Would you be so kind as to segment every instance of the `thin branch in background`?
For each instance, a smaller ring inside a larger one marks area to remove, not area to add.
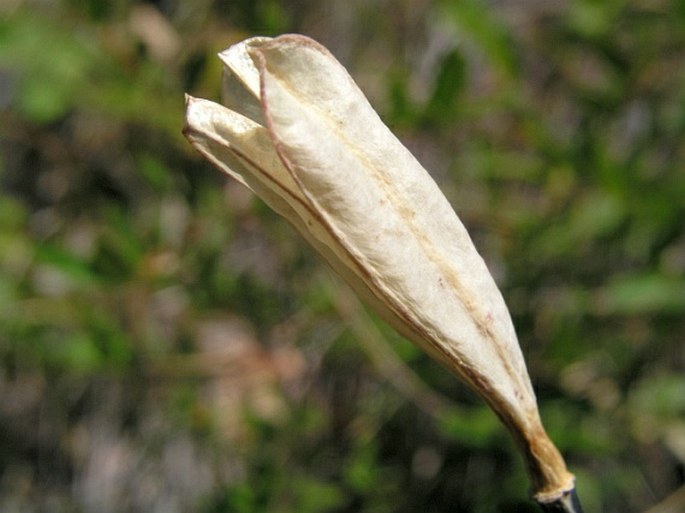
[[[685,509],[685,485],[679,488],[665,499],[659,503],[645,511],[644,513],[682,513]]]
[[[454,410],[459,407],[444,396],[434,391],[415,373],[404,363],[390,346],[389,342],[376,326],[357,298],[347,286],[337,286],[334,301],[334,306],[340,316],[345,322],[362,348],[366,353],[375,367],[386,380],[403,395],[419,407],[424,412],[435,417],[439,417],[449,410]]]

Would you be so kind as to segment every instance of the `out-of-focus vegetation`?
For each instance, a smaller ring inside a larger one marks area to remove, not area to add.
[[[524,469],[506,433],[484,404],[444,370],[368,315],[286,224],[244,190],[201,161],[182,138],[183,92],[218,99],[220,68],[215,52],[247,36],[297,31],[319,39],[346,65],[388,123],[434,175],[471,232],[509,303],[549,432],[567,457],[588,511],[641,511],[665,499],[685,483],[685,5],[682,0],[482,1],[476,0],[398,1],[255,0],[139,3],[128,0],[3,1],[0,5],[0,506],[3,512],[422,512],[532,512]]]

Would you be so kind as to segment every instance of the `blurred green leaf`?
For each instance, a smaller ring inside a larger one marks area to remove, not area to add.
[[[626,315],[658,313],[671,314],[682,314],[685,310],[685,280],[677,277],[671,277],[659,274],[649,273],[645,274],[638,274],[615,278],[598,292],[597,304],[601,311],[609,313]]]
[[[344,471],[344,475],[345,483],[353,490],[358,493],[365,494],[371,492],[378,485],[378,481],[380,477],[378,470],[377,447],[372,443],[368,443],[357,447],[348,459]]]
[[[653,417],[658,421],[680,418],[685,414],[685,377],[678,374],[661,374],[641,380],[630,393],[629,400],[635,415],[648,415]]]
[[[17,96],[17,104],[27,118],[39,123],[46,123],[56,120],[78,104],[89,81],[89,76],[103,55],[98,52],[97,45],[90,44],[87,31],[80,32],[61,27],[52,20],[20,11],[15,17],[0,19],[0,66],[16,70],[18,74],[18,84],[15,89]]]
[[[458,1],[442,0],[439,5],[447,17],[452,20],[461,34],[470,39],[487,55],[495,69],[507,78],[515,77],[518,72],[517,66],[518,62],[511,40],[510,34],[503,24],[497,17],[497,12],[490,9],[488,3],[481,0],[462,0]]]
[[[71,282],[75,285],[86,285],[93,284],[98,281],[98,276],[93,272],[92,263],[77,256],[61,247],[49,244],[45,244],[37,248],[36,255],[37,260],[46,264],[52,267]]]
[[[498,420],[492,412],[486,407],[474,407],[469,410],[463,409],[456,411],[450,411],[441,417],[440,422],[440,426],[443,433],[447,436],[452,437],[469,446],[476,447],[488,447],[494,444],[498,444],[504,440],[504,435]]]
[[[596,37],[602,36],[610,30],[618,15],[622,7],[626,4],[626,0],[577,0],[570,3],[571,5],[569,16],[570,25],[583,34],[587,36]]]
[[[164,192],[168,191],[170,186],[172,185],[172,180],[169,168],[166,165],[160,157],[150,154],[143,154],[138,157],[138,168],[149,184],[157,190]]]
[[[48,363],[64,371],[79,373],[86,372],[91,372],[102,369],[104,361],[104,357],[98,348],[89,337],[88,335],[81,333],[82,334],[66,335],[62,341],[54,341],[51,346],[46,348],[46,352],[50,355]]]
[[[454,122],[459,98],[462,93],[467,81],[466,72],[466,63],[461,53],[457,50],[453,50],[443,57],[440,63],[432,94],[428,101],[423,115],[426,119],[441,122]]]
[[[97,273],[104,279],[116,281],[127,279],[143,268],[142,264],[146,251],[146,242],[136,230],[134,224],[130,222],[125,212],[119,208],[109,208],[105,214],[106,226],[104,226],[99,248],[92,264]]]
[[[233,511],[236,513],[257,513],[259,510],[255,503],[255,495],[253,490],[248,484],[242,484],[231,487],[226,500],[228,508],[225,510],[222,508],[216,511]]]
[[[591,240],[609,235],[626,219],[626,209],[623,202],[615,196],[601,191],[594,191],[574,203],[568,228],[577,242]]]
[[[341,491],[336,485],[318,480],[313,477],[295,476],[290,481],[289,486],[291,493],[295,495],[293,507],[283,511],[295,511],[305,513],[322,513],[342,505],[344,500],[344,496]]]

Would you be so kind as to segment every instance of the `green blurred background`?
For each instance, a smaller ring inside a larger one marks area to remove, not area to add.
[[[0,511],[7,512],[402,513],[533,512],[524,468],[506,432],[486,406],[449,374],[368,314],[293,231],[254,197],[201,160],[181,136],[184,92],[217,100],[221,75],[216,52],[248,36],[301,32],[322,42],[346,65],[384,119],[432,173],[471,232],[510,305],[546,426],[574,470],[587,512],[685,511],[685,229],[685,0],[536,1],[424,0],[219,0],[136,2],[130,0],[0,1]]]

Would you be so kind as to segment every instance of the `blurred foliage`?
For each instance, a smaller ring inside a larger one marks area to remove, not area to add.
[[[198,158],[181,136],[184,91],[214,99],[219,97],[219,50],[249,35],[297,31],[318,39],[345,63],[383,117],[434,175],[471,232],[509,303],[549,432],[566,455],[588,511],[640,511],[660,501],[685,483],[685,107],[685,2],[678,0],[527,2],[471,0],[332,2],[317,0],[198,1],[10,0],[0,5],[0,511],[138,511],[261,512],[535,512],[526,497],[527,479],[507,434],[482,402],[415,348],[349,302],[349,294],[282,220]]]

